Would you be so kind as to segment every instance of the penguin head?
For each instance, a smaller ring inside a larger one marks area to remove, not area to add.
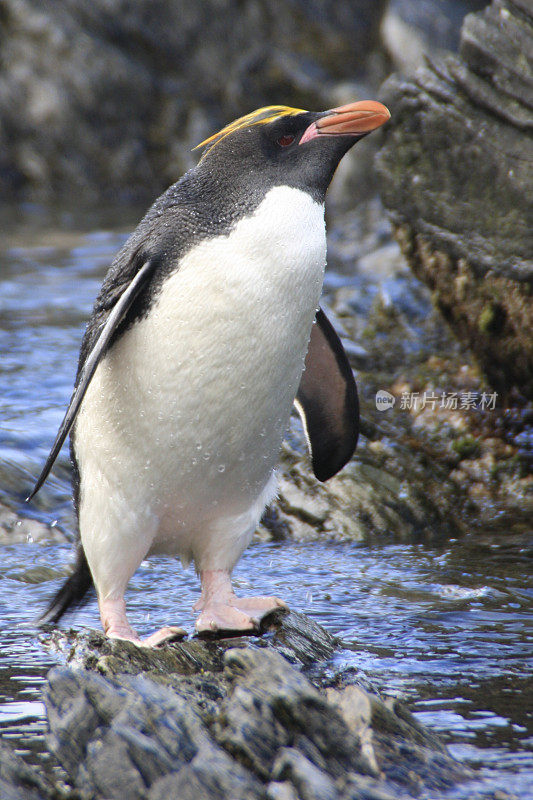
[[[282,106],[271,106],[262,108],[236,120],[197,146],[205,148],[197,170],[215,175],[218,181],[232,184],[242,191],[249,184],[260,185],[266,189],[278,185],[287,185],[307,191],[317,200],[322,201],[338,164],[346,152],[359,140],[391,118],[388,109],[377,101],[359,101],[323,112],[314,112]]]

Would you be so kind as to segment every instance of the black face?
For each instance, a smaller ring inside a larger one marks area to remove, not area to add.
[[[303,135],[312,123],[331,112],[306,112],[297,115],[280,117],[270,122],[253,124],[230,133],[210,147],[204,155],[197,168],[198,172],[210,171],[226,184],[231,183],[240,191],[256,189],[260,186],[268,189],[282,184],[308,191],[316,201],[322,202],[337,166],[344,155],[362,136],[352,135],[331,135],[321,134],[300,145]]]

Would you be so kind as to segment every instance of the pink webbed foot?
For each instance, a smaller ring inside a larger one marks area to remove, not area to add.
[[[217,570],[201,572],[202,596],[193,609],[202,611],[195,625],[196,632],[201,635],[252,633],[259,630],[261,621],[271,613],[277,610],[289,608],[280,598],[259,596],[240,598],[235,595],[232,589],[229,573]]]
[[[124,598],[114,600],[103,600],[99,602],[101,619],[105,634],[108,638],[126,640],[143,647],[157,647],[168,642],[184,638],[187,632],[178,626],[167,626],[157,631],[146,638],[141,640],[135,631],[130,625],[127,619]]]
[[[274,597],[261,597],[239,598],[235,595],[233,600],[223,603],[209,602],[202,610],[195,624],[195,628],[198,634],[233,634],[258,632],[262,619],[275,610],[289,608],[282,600]],[[250,601],[243,605],[243,600]]]

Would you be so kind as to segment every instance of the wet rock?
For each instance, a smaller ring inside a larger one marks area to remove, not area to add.
[[[454,482],[443,483],[443,477],[451,470],[443,468],[440,458],[427,465],[427,455],[406,449],[414,442],[407,434],[404,421],[400,416],[397,429],[384,419],[377,428],[367,418],[362,421],[365,436],[361,436],[355,458],[336,476],[323,485],[312,474],[303,440],[294,445],[284,442],[279,470],[279,495],[275,508],[276,523],[274,530],[271,515],[267,526],[261,525],[258,536],[277,538],[285,536],[304,541],[326,536],[331,540],[367,541],[381,536],[400,541],[424,540],[435,541],[460,534],[463,528],[460,508],[464,505],[459,488]],[[374,380],[366,385],[366,392],[370,395]],[[426,445],[421,441],[419,445],[422,450]]]
[[[198,800],[201,796],[215,800],[227,800],[227,798],[238,798],[244,800],[253,800],[264,797],[261,784],[253,779],[247,771],[220,750],[214,750],[210,753],[200,753],[187,765],[181,768],[177,774],[171,773],[154,784],[151,788],[148,796],[150,800],[166,800],[170,797],[178,797],[182,800]]]
[[[237,646],[248,647],[252,641],[260,646],[269,646],[281,653],[289,662],[305,666],[331,658],[337,645],[337,640],[327,631],[304,614],[280,609],[263,618],[260,637],[232,637],[225,639],[201,639],[196,637],[161,648],[147,649],[126,641],[108,639],[99,631],[93,630],[81,633],[56,629],[42,637],[47,648],[59,653],[69,664],[87,669],[95,669],[102,674],[112,676],[118,674],[137,674],[148,671],[160,675],[178,674],[182,676],[194,677],[200,674],[217,673],[223,670],[223,655],[226,649]]]
[[[248,799],[268,797],[274,800],[344,800],[361,797],[388,800],[424,786],[449,786],[464,773],[436,738],[417,725],[400,706],[385,703],[358,686],[325,689],[314,664],[314,680],[276,651],[283,634],[287,651],[294,641],[293,661],[300,664],[297,626],[306,628],[305,639],[317,639],[316,659],[324,658],[327,633],[301,615],[275,616],[266,637],[172,643],[157,651],[143,649],[126,642],[105,640],[101,634],[54,634],[56,644],[68,659],[69,666],[52,669],[45,695],[50,728],[49,743],[74,788],[94,798],[129,798],[159,800],[168,796]],[[408,754],[408,762],[403,760],[402,747]]]
[[[533,323],[532,283],[533,279],[533,242],[530,223],[533,152],[531,109],[533,102],[533,16],[530,4],[519,0],[496,0],[484,11],[466,16],[462,29],[459,55],[432,56],[428,66],[408,79],[393,75],[383,88],[384,99],[391,107],[393,123],[384,131],[385,143],[377,161],[383,200],[391,211],[401,248],[415,274],[430,287],[434,301],[461,341],[468,343],[494,389],[508,400],[516,390],[527,398],[533,396],[533,341],[529,333]]]
[[[328,701],[336,707],[351,731],[355,732],[359,739],[362,757],[366,760],[371,770],[377,774],[378,768],[372,738],[371,722],[372,716],[372,704],[369,694],[356,685],[350,685],[341,690],[327,688],[326,694]]]
[[[271,642],[273,647],[290,662],[307,667],[315,663],[331,658],[339,642],[329,632],[302,613],[291,611],[279,618],[281,624],[273,625]],[[274,622],[277,618],[271,618]],[[268,624],[268,617],[265,623]]]
[[[208,789],[217,787],[221,789],[214,797],[223,797],[223,788],[233,791],[240,785],[242,797],[257,796],[257,792],[248,793],[257,783],[212,744],[199,718],[182,697],[142,676],[123,677],[119,685],[91,672],[56,669],[51,672],[46,700],[51,731],[50,743],[59,760],[76,787],[90,795],[121,800],[125,797],[140,798],[148,796],[147,787],[151,788],[150,797],[162,797],[166,786],[160,779],[172,773],[179,784],[201,781],[205,796],[209,796]]]
[[[48,800],[48,798],[57,797],[52,787],[47,780],[35,770],[26,764],[19,755],[17,755],[7,742],[0,739],[0,797],[4,800]]]
[[[286,662],[277,654],[269,650],[259,655],[253,650],[229,650],[224,661],[233,688],[222,704],[214,733],[218,741],[257,774],[265,779],[271,775],[280,747],[295,747],[318,768],[338,777],[351,768],[368,775],[372,770],[361,757],[359,744],[342,718],[310,682],[298,671],[286,668]],[[281,769],[280,777],[285,779],[285,771]]]
[[[387,777],[390,781],[406,787],[415,795],[425,787],[430,787],[434,790],[446,790],[460,774],[461,768],[457,765],[449,772],[441,768],[448,762],[449,757],[439,738],[419,725],[403,704],[390,698],[384,701],[355,685],[349,683],[341,688],[326,688],[327,700],[337,709],[352,732],[356,733],[361,749],[361,755],[372,770]],[[337,679],[342,686],[343,678],[341,674]]]
[[[0,197],[44,201],[76,197],[77,204],[134,198],[147,203],[196,162],[190,149],[230,120],[263,105],[282,103],[305,108],[326,108],[332,106],[332,84],[360,76],[379,38],[379,25],[387,0],[328,0],[319,4],[220,0],[207,0],[201,4],[163,0],[125,5],[117,0],[68,0],[59,7],[34,0],[4,0],[0,11],[0,113],[3,123],[0,133]]]
[[[305,800],[335,800],[338,796],[334,781],[307,758],[298,750],[294,748],[282,748],[273,767],[272,774],[275,780],[287,782],[296,789],[297,796]]]
[[[409,791],[416,795],[426,787],[430,787],[433,791],[450,789],[454,781],[458,779],[462,768],[455,764],[449,772],[446,767],[450,767],[449,756],[437,737],[418,725],[410,713],[398,702],[390,701],[386,703],[378,702],[371,696],[371,708],[370,727],[372,731],[373,744],[380,767],[391,781],[407,787]]]

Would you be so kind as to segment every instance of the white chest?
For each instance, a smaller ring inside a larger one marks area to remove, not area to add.
[[[311,327],[321,291],[326,252],[323,206],[314,202],[308,194],[285,186],[271,190],[253,215],[240,221],[229,235],[216,237],[197,245],[183,257],[177,270],[167,279],[149,313],[124,334],[98,368],[85,399],[77,428],[77,452],[83,452],[83,430],[91,439],[91,459],[101,448],[103,458],[111,458],[118,481],[123,463],[126,479],[131,481],[132,471],[149,476],[151,490],[167,503],[179,494],[202,502],[201,492],[227,497],[243,493],[250,498],[264,487],[275,463],[303,367]]]
[[[182,260],[178,269],[165,283],[160,296],[145,324],[162,353],[177,342],[186,343],[188,353],[215,366],[220,359],[238,369],[241,351],[245,360],[258,360],[253,344],[260,344],[266,357],[272,347],[275,351],[281,342],[288,341],[297,351],[301,321],[316,307],[321,290],[326,252],[323,208],[306,193],[284,186],[270,191],[253,216],[240,221],[230,234],[207,240],[192,249]],[[222,351],[223,345],[231,346],[232,352]]]

